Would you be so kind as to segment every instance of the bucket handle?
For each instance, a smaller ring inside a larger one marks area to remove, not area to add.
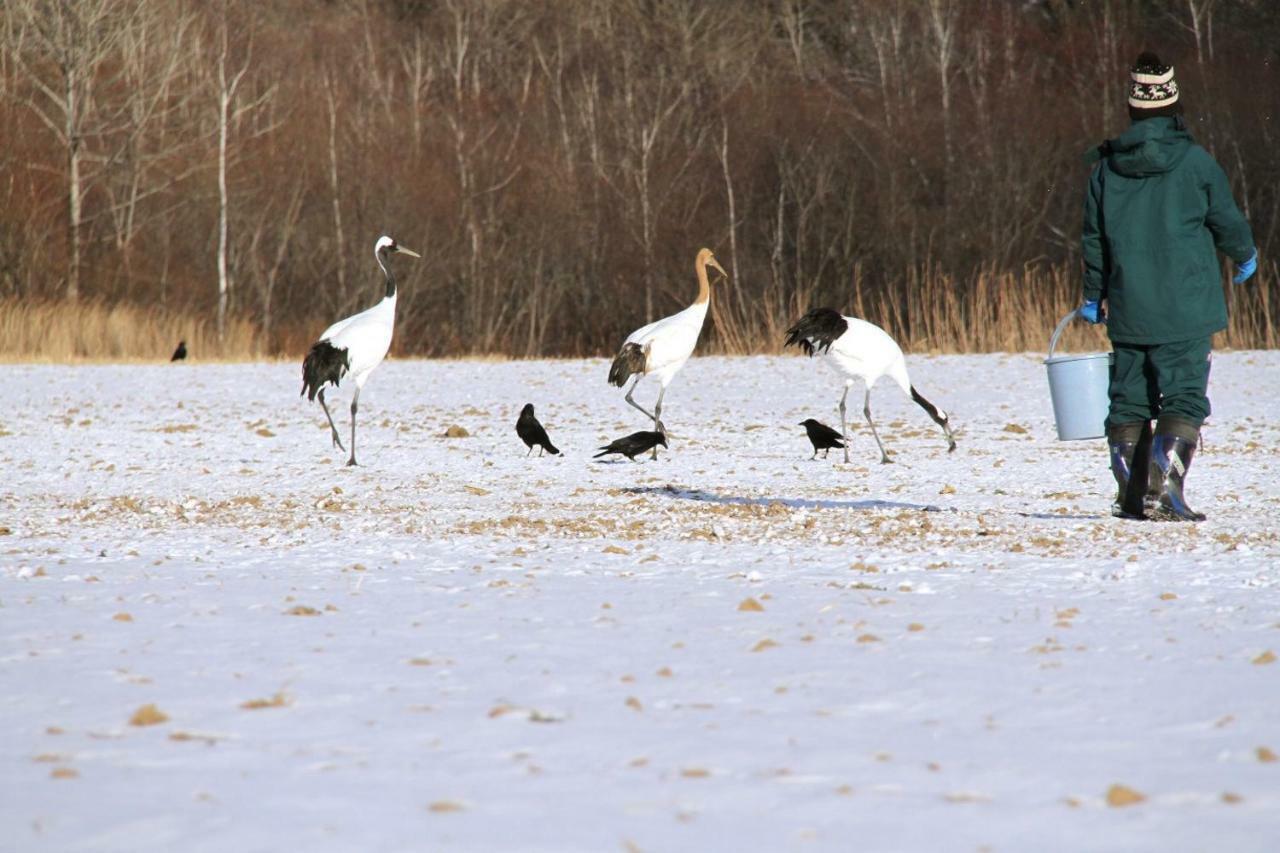
[[[1051,360],[1060,337],[1069,323],[1074,319],[1080,316],[1080,309],[1075,309],[1062,318],[1055,329],[1051,337],[1046,360]]]

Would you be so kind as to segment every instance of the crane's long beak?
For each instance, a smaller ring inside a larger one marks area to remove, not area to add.
[[[416,258],[422,257],[417,253],[401,246],[397,246],[397,252]]]
[[[712,267],[719,272],[724,279],[728,280],[728,274],[714,258],[709,260],[708,265]]]

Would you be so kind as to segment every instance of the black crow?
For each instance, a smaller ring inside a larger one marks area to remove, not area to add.
[[[183,360],[187,358],[187,350],[185,344],[185,340],[181,340],[171,356],[171,362]]]
[[[540,457],[544,450],[553,455],[559,455],[560,451],[553,446],[544,427],[535,417],[533,404],[526,404],[523,408],[516,423],[516,431],[518,435],[529,448],[527,455],[531,454],[532,448],[536,445],[540,447]]]
[[[841,449],[845,447],[840,433],[816,420],[810,418],[798,424],[805,427],[808,437],[814,448],[814,453],[811,459],[816,458],[818,450],[824,450],[824,460],[829,453],[829,449],[834,448]]]
[[[666,449],[668,445],[666,435],[659,431],[638,431],[616,440],[598,449],[602,452],[596,454],[594,458],[598,458],[611,454],[622,454],[635,462],[635,457],[646,452],[660,444]]]

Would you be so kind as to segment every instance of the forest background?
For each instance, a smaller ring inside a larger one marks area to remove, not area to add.
[[[395,262],[401,285],[395,354],[563,356],[610,354],[633,327],[686,305],[696,292],[692,258],[702,245],[714,249],[730,277],[717,285],[703,349],[714,352],[776,352],[786,325],[807,308],[827,304],[880,323],[915,351],[1042,351],[1055,322],[1079,303],[1083,151],[1126,128],[1126,68],[1143,48],[1175,64],[1190,130],[1225,168],[1260,249],[1261,269],[1249,285],[1227,287],[1232,323],[1218,345],[1258,348],[1280,345],[1280,277],[1273,250],[1280,221],[1280,3],[1261,0],[468,0],[8,0],[0,6],[0,356],[11,359],[153,358],[167,355],[180,336],[197,358],[297,357],[328,322],[373,303],[383,290],[371,247],[383,232],[424,256]],[[1075,341],[1097,344],[1097,330],[1078,329]]]

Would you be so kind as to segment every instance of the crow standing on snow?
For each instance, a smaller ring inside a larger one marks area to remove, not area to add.
[[[598,458],[611,454],[622,454],[635,462],[635,457],[646,452],[660,444],[666,449],[668,445],[666,435],[659,431],[637,431],[627,436],[615,440],[608,445],[598,449],[602,452],[596,454],[594,458]]]
[[[817,452],[820,450],[824,451],[824,459],[827,457],[831,448],[843,449],[845,445],[842,441],[841,434],[830,427],[814,419],[810,418],[798,424],[805,427],[808,437],[814,448],[814,453],[811,459],[816,459]]]
[[[185,344],[185,340],[181,340],[172,355],[170,360],[173,362],[186,359],[187,355],[187,350]]]
[[[553,446],[544,427],[535,417],[533,404],[529,403],[524,406],[516,423],[516,431],[518,435],[529,448],[527,455],[531,454],[532,448],[536,445],[540,447],[540,457],[544,450],[553,455],[559,455],[560,451]]]

